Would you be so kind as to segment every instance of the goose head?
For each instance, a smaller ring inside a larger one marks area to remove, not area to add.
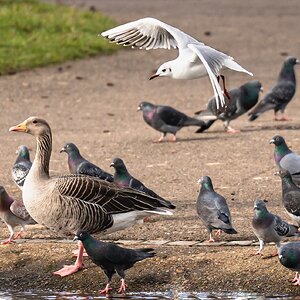
[[[37,117],[30,117],[18,125],[9,128],[9,131],[23,132],[28,133],[36,137],[52,133],[49,125],[44,119]]]

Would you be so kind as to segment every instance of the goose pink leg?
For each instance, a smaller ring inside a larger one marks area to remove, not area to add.
[[[78,255],[76,261],[74,265],[66,265],[61,269],[53,273],[54,275],[58,275],[62,277],[64,277],[74,273],[78,272],[79,270],[84,268],[83,259],[83,255],[84,249],[83,245],[81,241],[79,241],[78,244],[79,249],[78,250]]]

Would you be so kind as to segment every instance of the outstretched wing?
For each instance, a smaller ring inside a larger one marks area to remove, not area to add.
[[[136,47],[147,50],[161,48],[167,49],[176,48],[185,48],[189,42],[193,42],[194,41],[198,43],[195,39],[183,32],[178,29],[156,19],[147,17],[149,18],[144,18],[131,22],[118,26],[114,28],[101,33],[102,36],[108,39],[112,42],[122,45],[127,46]]]

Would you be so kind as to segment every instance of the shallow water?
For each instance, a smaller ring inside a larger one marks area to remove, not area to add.
[[[267,296],[262,295],[253,293],[243,293],[239,292],[233,293],[208,293],[200,292],[190,293],[173,291],[161,293],[160,292],[154,293],[129,293],[125,295],[112,295],[108,298],[111,299],[138,300],[173,300],[212,299],[220,299],[224,300],[229,299],[236,299],[240,300],[257,299],[261,300],[266,299],[273,299],[288,300],[297,299],[293,297],[285,295]],[[66,292],[44,291],[35,291],[19,292],[13,291],[1,292],[0,290],[0,300],[31,299],[35,299],[52,300],[56,299],[61,300],[81,300],[104,299],[108,299],[104,296],[100,296],[97,292],[93,292],[88,294],[77,292]]]

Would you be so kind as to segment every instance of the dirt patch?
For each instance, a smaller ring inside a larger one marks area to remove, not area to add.
[[[272,112],[267,113],[253,123],[248,123],[246,115],[231,124],[243,131],[239,135],[224,134],[221,122],[216,124],[208,131],[202,134],[194,134],[195,128],[186,128],[178,133],[178,143],[152,144],[159,135],[142,121],[142,116],[136,112],[137,104],[143,100],[170,105],[191,115],[196,111],[204,107],[212,92],[208,78],[191,81],[179,81],[164,79],[148,81],[148,76],[163,62],[177,56],[176,51],[141,51],[128,49],[111,56],[103,56],[82,61],[77,61],[0,78],[2,116],[0,120],[1,135],[0,180],[12,196],[21,197],[20,193],[11,180],[10,171],[15,158],[15,151],[20,144],[25,144],[35,150],[35,143],[31,136],[9,133],[7,129],[32,115],[38,115],[47,119],[53,130],[53,151],[50,168],[51,175],[68,173],[66,156],[58,153],[65,142],[75,142],[84,156],[108,171],[111,160],[117,156],[122,157],[131,172],[156,192],[177,205],[177,212],[169,218],[153,217],[151,222],[110,235],[110,240],[127,239],[205,240],[208,236],[196,215],[195,206],[198,191],[197,180],[204,175],[209,175],[212,179],[216,189],[227,198],[238,234],[234,236],[222,235],[221,240],[248,240],[255,239],[250,226],[254,198],[268,199],[268,209],[288,220],[281,203],[281,182],[274,175],[273,146],[268,144],[268,140],[276,134],[282,134],[295,151],[300,151],[299,128],[299,91],[288,107],[288,114],[294,120],[284,123],[274,123]],[[86,9],[91,5],[111,15],[121,22],[130,21],[147,15],[156,17],[176,26],[214,47],[230,54],[241,64],[255,74],[254,78],[261,81],[266,91],[272,86],[278,75],[285,53],[299,56],[300,42],[298,36],[300,2],[295,0],[282,3],[278,1],[210,1],[147,1],[135,0],[124,2],[120,0],[100,1],[70,1]],[[225,291],[254,291],[273,294],[281,293],[298,294],[298,287],[292,287],[288,280],[293,274],[281,266],[276,258],[266,259],[251,256],[255,251],[255,247],[169,247],[161,246],[157,248],[158,257],[142,262],[127,273],[131,291],[156,291],[176,288],[184,290]],[[105,280],[103,274],[88,261],[87,269],[68,278],[55,277],[50,274],[67,262],[71,262],[70,254],[75,245],[49,243],[46,239],[44,243],[29,243],[0,247],[0,268],[1,288],[49,288],[58,290],[75,289],[85,290],[102,288]],[[243,74],[228,72],[228,88],[234,87],[251,79]],[[56,235],[40,229],[27,232],[27,238],[48,238]],[[9,234],[3,224],[0,237],[5,237]],[[268,247],[266,254],[272,254],[274,249]]]

